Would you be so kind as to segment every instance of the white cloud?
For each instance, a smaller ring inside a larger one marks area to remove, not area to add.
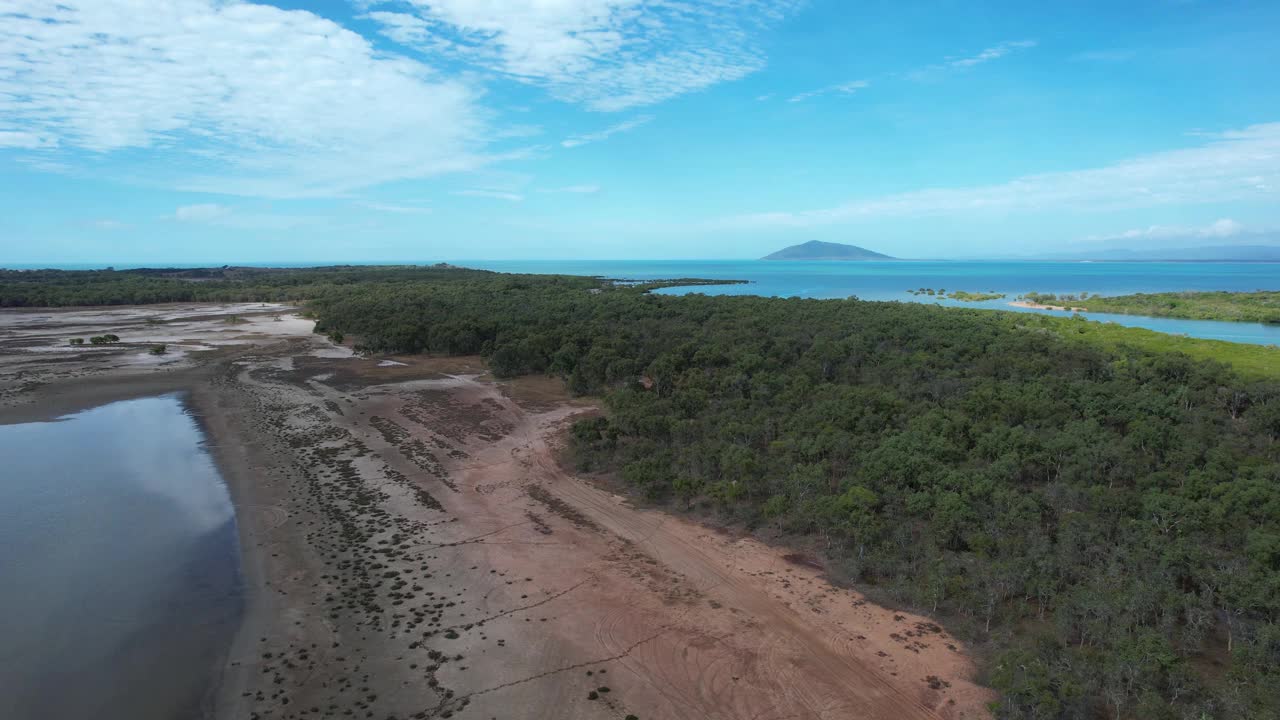
[[[1132,229],[1117,234],[1098,236],[1090,236],[1087,240],[1096,241],[1146,239],[1221,239],[1235,237],[1250,232],[1243,224],[1227,217],[1204,226],[1197,227],[1162,225],[1152,225],[1145,228]]]
[[[53,146],[51,138],[41,136],[35,133],[21,130],[10,130],[0,129],[0,148],[38,149]]]
[[[133,226],[127,223],[112,219],[99,219],[91,222],[90,225],[97,229],[107,231],[113,231],[131,229]]]
[[[204,203],[177,207],[172,219],[184,222],[210,222],[230,215],[231,209],[226,206],[214,203]]]
[[[14,155],[12,159],[36,171],[53,174],[68,175],[68,176],[76,174],[76,169],[70,164],[45,157],[37,155]]]
[[[962,70],[993,61],[1009,55],[1017,51],[1035,47],[1038,43],[1033,40],[1020,40],[1018,41],[1007,41],[984,49],[975,55],[959,57],[948,57],[944,61],[912,72],[906,73],[906,77],[916,80],[923,80],[936,77],[949,71]]]
[[[870,82],[865,80],[858,80],[831,85],[815,90],[797,94],[789,98],[786,102],[793,103],[797,103],[822,95],[832,93],[844,95],[850,95],[860,90],[870,86]]]
[[[431,39],[430,23],[412,14],[399,12],[376,11],[368,13],[367,17],[378,23],[381,27],[381,33],[396,42],[407,45],[416,45],[428,43]]]
[[[561,145],[566,148],[571,148],[604,140],[616,134],[630,131],[652,121],[654,117],[650,115],[644,115],[614,125],[599,131],[572,136],[562,141]]]
[[[389,38],[429,53],[448,56],[548,90],[555,98],[602,111],[617,111],[657,102],[751,74],[764,66],[766,59],[755,38],[799,4],[801,0],[703,0],[697,3],[680,0],[409,0],[394,6],[411,12],[369,12],[368,17],[379,23]]]
[[[1004,42],[988,48],[973,56],[960,58],[949,58],[945,64],[950,67],[961,68],[970,67],[988,62],[1005,56],[1017,50],[1034,47],[1037,43],[1031,40]]]
[[[973,56],[957,58],[947,58],[944,62],[905,74],[909,78],[923,79],[947,70],[959,68],[966,68],[992,61],[1020,49],[1033,47],[1038,43],[1030,40],[1005,42],[988,48]],[[790,103],[799,103],[820,96],[830,94],[851,95],[872,85],[870,80],[855,80],[827,86],[793,95],[786,100]],[[905,75],[898,73],[890,73],[889,77],[897,78]],[[772,96],[759,96],[756,100],[765,100]]]
[[[477,91],[460,80],[440,78],[423,64],[377,51],[365,38],[315,14],[229,0],[174,0],[142,6],[128,0],[4,0],[0,36],[0,146],[39,149],[60,159],[76,150],[105,155],[128,149],[166,157],[164,163],[149,163],[145,180],[183,188],[253,195],[331,195],[382,182],[475,168],[487,162],[481,152],[488,129]],[[173,177],[155,177],[159,167],[168,168]]]
[[[1258,201],[1276,202],[1280,181],[1280,122],[1221,133],[1197,147],[1152,153],[1098,168],[1023,176],[1004,183],[963,188],[928,189],[852,201],[831,208],[751,214],[729,218],[719,223],[735,226],[783,226],[806,227],[846,223],[869,218],[898,217],[929,214],[946,215],[1040,211],[1087,211],[1183,204]]]
[[[1208,226],[1204,228],[1197,229],[1196,234],[1202,237],[1207,237],[1218,238],[1234,236],[1244,232],[1244,226],[1240,223],[1227,217],[1216,221]]]
[[[451,192],[450,194],[458,196],[487,198],[503,200],[513,202],[521,202],[524,198],[523,194],[506,190],[497,189],[475,188]]]
[[[330,217],[271,212],[269,208],[265,210],[234,208],[216,203],[201,203],[178,207],[167,219],[185,223],[211,225],[226,228],[245,230],[285,231],[302,227],[324,225],[331,228],[335,226],[335,219]]]

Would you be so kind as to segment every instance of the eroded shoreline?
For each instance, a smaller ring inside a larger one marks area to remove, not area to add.
[[[659,511],[641,509],[564,471],[553,456],[564,426],[591,406],[566,398],[556,383],[535,379],[497,384],[477,359],[394,358],[400,365],[340,357],[323,338],[284,332],[212,354],[180,372],[237,507],[248,608],[207,715],[222,718],[378,717],[581,718],[981,717],[991,694],[971,683],[972,669],[958,642],[926,618],[876,607],[854,592],[832,587],[816,569],[790,562],[783,551],[746,538],[724,535]]]

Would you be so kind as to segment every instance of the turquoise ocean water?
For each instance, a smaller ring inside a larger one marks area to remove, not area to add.
[[[1193,290],[1224,290],[1229,291],[1280,290],[1280,263],[1172,263],[963,261],[842,262],[698,261],[456,261],[462,266],[508,272],[598,275],[623,279],[658,279],[688,277],[747,280],[746,285],[675,288],[659,291],[676,294],[692,292],[721,295],[748,294],[785,297],[842,298],[854,296],[867,300],[891,300],[1065,315],[1070,314],[1014,308],[1007,303],[1024,292],[1120,294]],[[1280,325],[1185,320],[1091,313],[1088,318],[1163,332],[1245,343],[1280,345]],[[1006,293],[1006,300],[966,303],[910,294],[907,290],[922,288]]]

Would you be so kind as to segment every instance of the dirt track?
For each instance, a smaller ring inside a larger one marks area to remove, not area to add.
[[[573,417],[591,407],[568,399],[549,381],[493,382],[476,359],[395,358],[396,366],[374,359],[344,358],[322,339],[291,333],[263,333],[252,348],[192,355],[189,384],[237,503],[250,608],[209,713],[225,718],[434,717],[523,719],[622,718],[738,719],[981,718],[990,694],[966,681],[972,671],[957,642],[925,618],[884,610],[822,580],[816,568],[787,561],[785,552],[662,513],[638,508],[565,472],[555,460],[555,445]],[[14,392],[25,397],[54,391],[50,383]]]

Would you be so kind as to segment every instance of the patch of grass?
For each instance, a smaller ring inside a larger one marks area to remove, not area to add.
[[[1026,296],[1044,304],[1060,304],[1067,303],[1096,312],[1204,320],[1269,323],[1280,324],[1280,291],[1259,291],[1253,292],[1195,292],[1143,293],[1119,296],[1057,296],[1031,293]]]
[[[1022,327],[1050,330],[1070,339],[1099,344],[1110,349],[1129,347],[1155,352],[1178,352],[1196,359],[1217,361],[1231,366],[1244,378],[1253,380],[1280,379],[1280,347],[1222,341],[1173,335],[1140,328],[1122,326],[1112,323],[1089,321],[1079,317],[1065,318],[1042,315],[1019,314],[1014,321]]]

